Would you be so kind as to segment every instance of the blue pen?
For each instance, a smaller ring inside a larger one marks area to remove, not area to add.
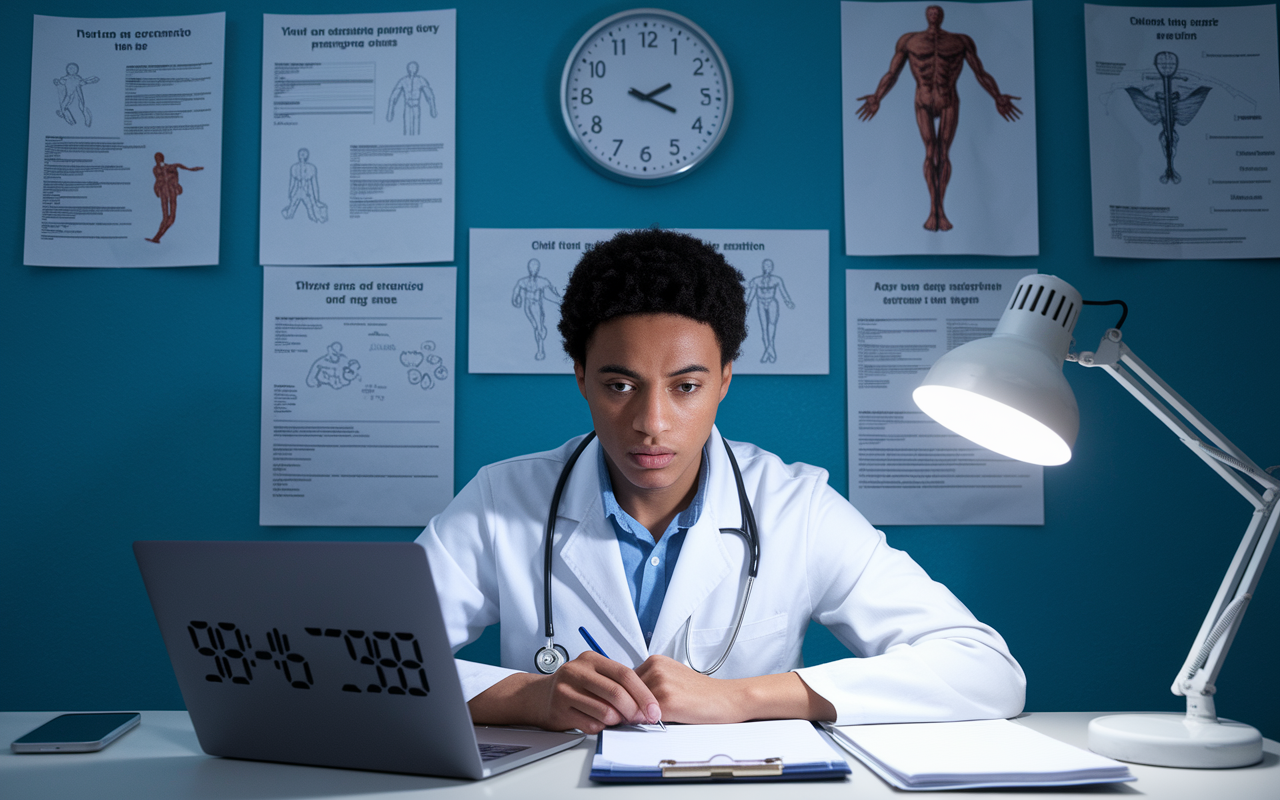
[[[590,648],[596,653],[605,658],[610,658],[584,627],[580,626],[578,630]],[[666,730],[664,723],[660,720],[656,722],[665,733]]]

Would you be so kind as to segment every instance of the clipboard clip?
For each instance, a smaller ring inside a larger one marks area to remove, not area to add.
[[[783,775],[783,760],[777,757],[762,759],[736,760],[726,754],[718,754],[704,761],[687,761],[683,762],[667,759],[659,761],[663,778],[721,778],[779,776]]]

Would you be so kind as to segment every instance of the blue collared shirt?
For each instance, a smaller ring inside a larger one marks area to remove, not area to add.
[[[656,541],[647,529],[621,508],[616,499],[602,449],[598,461],[604,513],[612,523],[620,548],[624,571],[645,642],[649,643],[672,575],[688,529],[697,523],[704,505],[708,481],[708,453],[704,445],[698,476],[698,489],[692,502],[670,522],[660,539]]]

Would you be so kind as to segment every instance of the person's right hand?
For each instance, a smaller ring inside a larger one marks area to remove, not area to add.
[[[880,101],[874,94],[857,98],[858,101],[862,101],[862,105],[857,110],[857,115],[861,121],[865,121],[870,120],[878,112]]]
[[[661,719],[661,710],[654,695],[634,671],[620,663],[588,651],[563,666],[551,675],[540,677],[528,691],[541,693],[532,709],[535,715],[534,724],[549,730],[579,729],[589,734],[594,734],[609,726],[625,723],[655,723]]]

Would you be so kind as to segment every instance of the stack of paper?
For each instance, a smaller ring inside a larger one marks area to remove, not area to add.
[[[846,726],[828,726],[836,741],[891,785],[904,790],[933,790],[996,787],[1069,785],[1128,781],[1136,779],[1124,764],[1072,746],[1007,720],[980,721]]]

